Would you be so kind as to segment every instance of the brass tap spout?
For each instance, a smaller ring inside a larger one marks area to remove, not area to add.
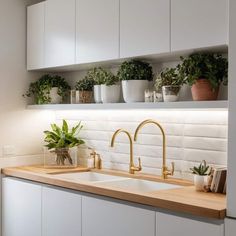
[[[169,171],[167,166],[166,163],[166,136],[163,128],[158,122],[154,120],[149,119],[140,123],[135,132],[134,139],[134,141],[137,141],[138,132],[147,124],[155,124],[160,130],[162,134],[163,140],[163,153],[162,170],[162,176],[165,180],[168,176],[169,175],[173,175],[174,173],[174,164],[172,161],[172,167],[170,171]]]
[[[115,139],[117,135],[121,133],[125,133],[128,136],[130,144],[130,157],[129,172],[130,174],[134,174],[136,170],[137,171],[141,171],[142,167],[141,166],[141,161],[139,157],[139,166],[135,166],[134,164],[133,155],[133,142],[131,134],[127,131],[123,129],[119,129],[113,134],[111,142],[111,147],[114,147]]]

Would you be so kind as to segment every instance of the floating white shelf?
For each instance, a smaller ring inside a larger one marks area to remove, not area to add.
[[[169,102],[151,103],[116,103],[98,104],[92,103],[94,104],[59,104],[37,105],[30,105],[26,108],[28,109],[35,110],[40,110],[38,109],[45,110],[105,110],[130,109],[128,110],[137,109],[164,109],[162,110],[169,109],[194,109],[192,110],[201,109],[220,109],[227,110],[228,108],[228,101],[223,100],[219,100],[217,101],[198,101],[200,102],[192,101]]]

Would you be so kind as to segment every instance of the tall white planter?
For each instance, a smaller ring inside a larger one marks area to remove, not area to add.
[[[145,90],[149,88],[149,81],[145,80],[123,80],[122,83],[122,89],[124,101],[127,103],[140,102],[144,102],[145,100]]]
[[[62,103],[62,96],[58,95],[58,87],[53,87],[52,89],[51,87],[50,94],[51,102],[49,103],[54,104],[58,104]]]
[[[120,85],[110,85],[112,86],[101,85],[101,99],[103,103],[116,103],[120,102]]]
[[[102,103],[101,92],[101,85],[94,85],[94,99],[95,103]]]
[[[207,182],[208,176],[194,175],[194,183],[196,191],[204,191],[204,186],[208,185],[207,184]]]

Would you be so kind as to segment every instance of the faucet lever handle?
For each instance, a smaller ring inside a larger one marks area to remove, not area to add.
[[[173,176],[175,171],[175,163],[173,162],[171,162],[171,171],[170,169],[171,176]]]
[[[138,158],[138,163],[139,163],[138,167],[141,169],[142,169],[142,165],[141,158]]]

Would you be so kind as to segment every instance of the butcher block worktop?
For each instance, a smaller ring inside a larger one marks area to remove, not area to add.
[[[220,219],[224,219],[226,215],[226,196],[222,194],[209,193],[199,192],[195,191],[194,187],[191,182],[170,178],[167,180],[163,180],[159,177],[149,175],[139,174],[132,175],[124,172],[107,170],[88,170],[87,168],[79,167],[75,169],[46,169],[40,166],[26,166],[22,167],[6,168],[2,169],[2,173],[7,176],[11,176],[37,182],[65,188],[109,197],[127,201],[146,205],[168,210],[209,218]],[[83,172],[86,171],[90,171],[131,178],[142,179],[179,185],[182,187],[178,188],[165,190],[159,190],[148,192],[142,192],[126,190],[111,186],[103,186],[102,184],[83,181],[73,181],[60,178],[57,174],[64,173]]]

